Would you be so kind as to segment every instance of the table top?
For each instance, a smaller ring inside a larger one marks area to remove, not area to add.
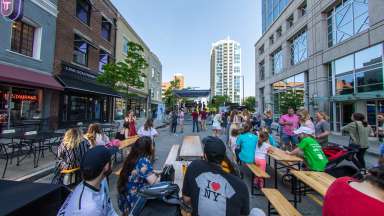
[[[302,162],[303,160],[302,158],[292,155],[287,154],[286,152],[280,149],[273,147],[272,146],[272,151],[267,154],[274,159],[279,161],[290,162]]]
[[[122,149],[130,146],[134,144],[139,137],[140,136],[133,136],[135,137],[131,137],[122,141],[121,142],[119,148],[120,149]]]
[[[301,171],[291,170],[290,172],[297,178],[320,194],[320,195],[325,196],[326,193],[331,184],[336,180],[336,178],[324,172],[306,171]]]
[[[203,151],[201,142],[199,136],[185,136],[183,140],[183,141],[180,152],[180,157],[203,157]]]

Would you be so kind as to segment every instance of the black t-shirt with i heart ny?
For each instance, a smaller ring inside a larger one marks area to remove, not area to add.
[[[183,195],[190,197],[192,200],[193,216],[216,216],[249,215],[249,193],[246,185],[239,177],[226,173],[218,166],[202,160],[195,160],[188,166],[183,183]]]

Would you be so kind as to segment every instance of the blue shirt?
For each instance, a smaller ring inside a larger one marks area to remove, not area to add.
[[[236,142],[241,151],[240,150],[239,156],[240,160],[246,163],[254,163],[254,161],[256,145],[258,141],[258,137],[255,135],[249,132],[242,134],[238,137],[238,138]]]

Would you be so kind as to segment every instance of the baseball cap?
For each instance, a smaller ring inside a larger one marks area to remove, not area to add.
[[[305,126],[303,126],[294,131],[294,134],[298,135],[299,134],[304,134],[313,135],[315,132],[313,129]]]
[[[204,153],[208,155],[214,156],[225,156],[226,154],[226,148],[224,143],[220,138],[211,136],[210,136],[203,138],[202,142],[204,145]]]
[[[100,174],[107,163],[110,162],[111,158],[112,155],[110,150],[103,146],[95,146],[86,152],[81,161],[80,168],[81,172],[85,172],[83,171],[90,172]]]

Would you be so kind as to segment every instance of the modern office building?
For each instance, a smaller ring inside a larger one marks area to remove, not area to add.
[[[350,122],[352,112],[360,112],[366,115],[369,123],[374,129],[377,125],[376,114],[384,111],[383,55],[384,29],[384,0],[316,0],[268,1],[264,0],[263,5],[263,36],[255,43],[256,95],[258,110],[262,112],[267,109],[273,109],[276,118],[285,111],[288,106],[303,106],[309,109],[312,115],[317,111],[326,111],[330,116],[332,131],[338,132],[342,126]],[[274,13],[277,2],[279,7]]]
[[[56,20],[58,12],[56,0],[24,0],[22,6],[24,9],[21,19],[14,21],[0,15],[0,87],[0,127],[4,128],[15,128],[19,127],[24,129],[29,125],[36,124],[40,125],[42,121],[52,128],[57,123],[58,104],[53,104],[54,99],[58,97],[63,88],[53,77],[53,67],[55,43]]]
[[[212,45],[211,54],[210,83],[211,93],[212,96],[228,96],[231,102],[241,104],[242,86],[243,84],[242,80],[243,76],[241,72],[241,48],[239,43],[233,40],[228,37],[227,39],[218,41]]]

